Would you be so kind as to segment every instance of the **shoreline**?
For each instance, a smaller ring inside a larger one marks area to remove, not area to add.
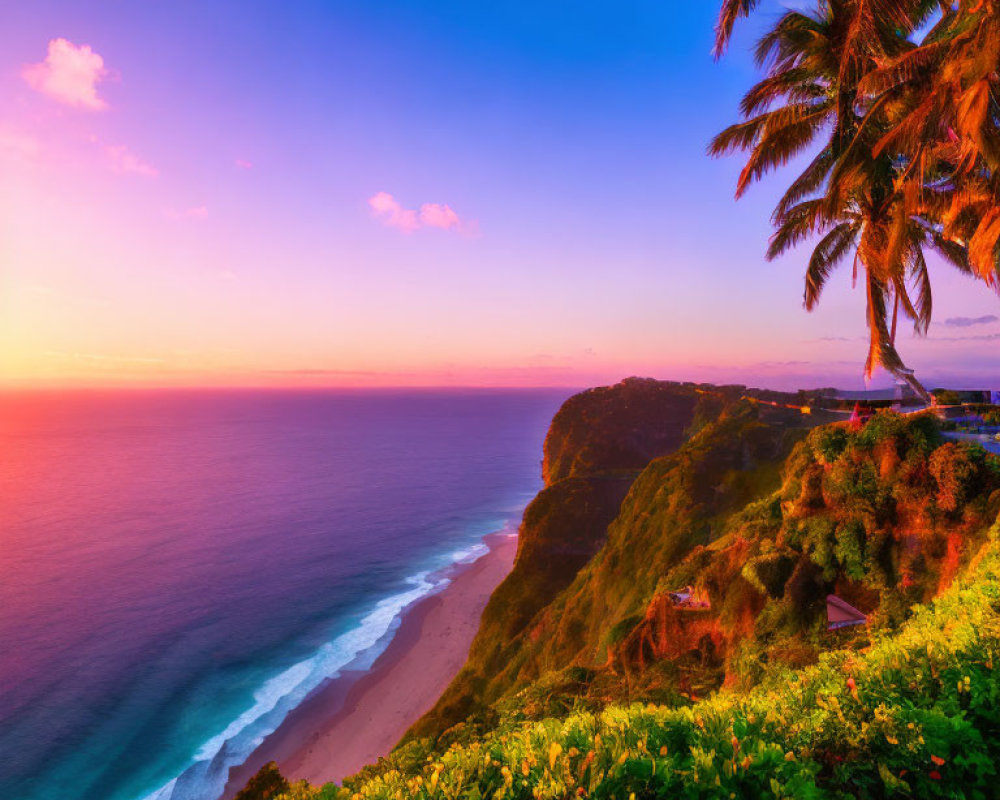
[[[305,779],[317,786],[330,781],[338,782],[391,751],[412,724],[431,708],[464,664],[483,611],[493,591],[512,569],[517,547],[517,535],[499,531],[482,538],[489,550],[471,563],[452,565],[441,574],[450,581],[443,589],[418,600],[401,613],[399,625],[390,642],[368,670],[345,670],[316,689],[259,745],[242,765],[230,769],[223,800],[231,799],[266,762],[276,761],[289,782]]]

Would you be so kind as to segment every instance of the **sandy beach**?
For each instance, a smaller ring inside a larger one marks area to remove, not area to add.
[[[455,568],[449,584],[440,592],[416,603],[404,613],[400,626],[389,645],[367,672],[346,673],[326,684],[299,706],[241,767],[232,769],[224,798],[232,797],[263,764],[275,760],[288,780],[305,779],[315,784],[340,780],[389,752],[407,730],[423,713],[430,709],[464,663],[482,613],[492,591],[511,570],[516,552],[517,538],[508,534],[497,534],[485,538],[490,550],[471,564]]]

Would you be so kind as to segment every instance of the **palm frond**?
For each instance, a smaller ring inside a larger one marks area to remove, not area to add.
[[[774,26],[759,39],[754,50],[754,60],[759,68],[770,64],[773,70],[787,69],[799,62],[811,44],[815,44],[816,40],[825,36],[822,23],[802,13],[790,10],[785,13]]]
[[[805,279],[804,304],[807,310],[814,310],[829,277],[854,245],[857,229],[854,223],[846,222],[838,225],[826,234],[813,250],[808,265]]]
[[[716,26],[716,34],[714,50],[715,57],[719,58],[725,51],[731,38],[734,26],[738,18],[748,16],[758,4],[760,0],[724,0]]]
[[[736,197],[741,197],[752,182],[759,180],[766,173],[785,164],[795,156],[812,144],[827,115],[828,107],[824,104],[811,107],[804,114],[802,108],[789,106],[770,112],[771,119],[762,131],[760,137],[740,174],[737,184]]]
[[[1000,0],[816,0],[807,11],[786,11],[759,40],[753,53],[764,77],[746,93],[740,105],[743,121],[718,134],[709,148],[713,156],[740,150],[747,156],[737,183],[737,198],[754,182],[814,146],[811,162],[788,186],[771,216],[775,228],[766,253],[772,260],[811,237],[820,238],[811,252],[805,276],[804,305],[814,309],[832,273],[853,251],[856,279],[864,271],[869,344],[865,375],[882,366],[925,394],[894,348],[898,317],[912,319],[916,334],[926,333],[933,311],[932,286],[924,247],[934,249],[949,265],[1000,290]],[[737,20],[753,12],[759,0],[724,0],[716,32],[716,56],[725,49]]]
[[[791,207],[778,223],[777,229],[770,240],[766,256],[768,260],[773,260],[808,237],[820,231],[827,224],[824,215],[824,203],[822,199],[801,202]]]
[[[785,216],[789,208],[806,197],[820,190],[826,181],[835,162],[830,147],[825,147],[814,158],[810,163],[788,188],[776,207],[772,215],[772,220],[776,222]]]
[[[744,97],[740,105],[740,113],[747,118],[770,109],[772,105],[782,99],[795,103],[814,101],[824,97],[826,90],[814,81],[809,70],[802,68],[792,68],[769,76],[757,83]]]
[[[911,275],[917,289],[917,297],[915,305],[914,324],[914,331],[920,335],[926,334],[931,322],[933,311],[933,304],[932,289],[928,267],[922,250],[919,246],[915,248],[911,270]]]
[[[975,275],[989,285],[996,285],[998,276],[998,243],[1000,243],[1000,208],[992,207],[984,216],[969,242],[968,251],[969,262]]]

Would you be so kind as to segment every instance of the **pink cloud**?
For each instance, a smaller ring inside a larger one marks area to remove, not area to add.
[[[369,198],[368,202],[374,216],[382,220],[385,225],[396,228],[408,234],[422,227],[438,228],[445,230],[463,230],[465,226],[454,210],[448,204],[424,203],[417,209],[406,209],[389,193],[381,191]]]
[[[112,146],[104,146],[104,151],[114,172],[135,174],[145,177],[152,178],[158,176],[158,171],[155,167],[144,161],[123,145]]]
[[[236,159],[234,163],[238,167],[242,169],[250,169],[253,167],[253,163],[247,160],[241,159]]]
[[[50,40],[46,59],[39,63],[26,65],[21,73],[24,80],[34,89],[64,104],[93,111],[107,108],[107,103],[97,94],[97,84],[107,76],[103,58],[92,50],[89,45],[76,45],[63,38]]]
[[[439,228],[447,230],[453,228],[460,228],[461,222],[457,214],[447,205],[426,203],[421,206],[419,215],[421,223],[426,226]]]
[[[414,231],[420,226],[416,211],[404,209],[392,195],[383,191],[372,196],[368,201],[375,216],[383,220],[384,224],[408,233]]]

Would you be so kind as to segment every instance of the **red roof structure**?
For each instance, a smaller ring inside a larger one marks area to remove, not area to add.
[[[827,596],[828,631],[856,625],[863,625],[867,623],[867,616],[862,612],[837,596],[831,594]]]

